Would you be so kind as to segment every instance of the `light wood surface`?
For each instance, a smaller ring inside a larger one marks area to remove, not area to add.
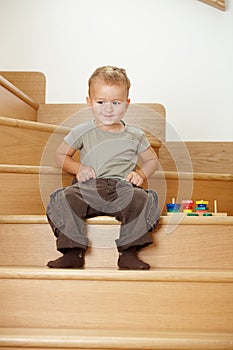
[[[0,75],[6,79],[10,83],[27,95],[38,104],[42,104],[45,103],[46,91],[46,79],[45,75],[41,72],[30,72],[22,71],[18,72],[12,71],[0,71]]]
[[[56,135],[61,135],[59,141],[61,143],[63,136],[71,129],[68,127],[52,125],[37,122],[33,122],[9,118],[0,117],[1,148],[3,151],[1,154],[1,162],[12,164],[27,164],[38,165],[47,142],[50,135],[56,130]],[[159,148],[159,157],[162,169],[165,171],[177,171],[175,160],[179,162],[181,169],[186,169],[186,156],[182,153],[184,148],[187,150],[192,163],[191,164],[194,173],[218,173],[233,174],[233,142],[186,142],[177,146],[177,143],[166,142],[161,144],[154,140],[150,140],[154,142],[154,147]]]
[[[10,126],[13,127],[17,127],[23,129],[32,130],[43,131],[52,133],[56,133],[60,134],[65,135],[70,131],[70,127],[61,126],[48,124],[31,121],[27,121],[19,119],[13,118],[11,119],[7,117],[0,117],[0,125]]]
[[[153,179],[159,179],[164,178],[174,180],[179,180],[179,178],[183,180],[187,180],[194,179],[192,180],[214,181],[233,182],[233,174],[209,173],[197,173],[183,172],[179,173],[174,171],[156,171],[152,176]],[[39,166],[27,165],[5,164],[0,164],[0,173],[7,173],[30,174],[40,174],[38,173],[45,174],[58,175],[61,173],[61,169],[53,166]],[[66,173],[63,171],[64,175]]]
[[[174,180],[179,180],[179,178],[183,180],[193,180],[214,181],[233,182],[233,174],[208,173],[195,173],[183,172],[179,173],[170,171],[156,171],[152,176],[153,179],[159,179],[164,178]],[[39,166],[27,165],[5,164],[0,164],[0,173],[7,173],[30,174],[60,174],[61,169],[53,166]],[[66,173],[63,171],[64,175]]]
[[[83,328],[75,329],[59,328],[61,329],[48,328],[50,329],[30,328],[23,329],[21,328],[0,328],[0,346],[4,346],[5,350],[16,348],[32,350],[40,348],[46,349],[49,348],[59,348],[60,350],[75,349],[83,349],[87,350],[94,349],[98,350],[109,349],[123,349],[138,350],[142,349],[155,350],[172,350],[176,349],[183,350],[205,350],[209,349],[216,350],[232,350],[232,333],[207,333],[167,331],[136,330],[120,329],[104,330],[106,329],[91,330]]]
[[[142,128],[146,130],[150,131],[155,138],[161,141],[165,141],[165,118],[166,112],[164,106],[160,104],[156,103],[139,103],[130,105],[128,110],[124,117],[125,121],[130,124],[137,125]],[[91,113],[86,104],[73,104],[69,105],[65,104],[45,104],[40,106],[37,115],[37,122],[50,123],[60,125],[73,127],[78,124],[85,122],[93,118]]]
[[[177,268],[194,269],[232,269],[233,265],[233,256],[232,252],[233,244],[233,217],[212,218],[204,217],[186,217],[183,221],[179,222],[175,221],[169,217],[161,217],[159,226],[153,235],[154,244],[140,252],[140,257],[149,263],[153,269]],[[9,266],[21,265],[24,266],[46,266],[47,262],[61,256],[56,250],[55,238],[45,216],[6,216],[4,215],[0,217],[0,244],[2,248],[0,252],[0,265]],[[116,249],[115,240],[119,235],[120,223],[110,217],[87,219],[86,234],[90,240],[90,244],[85,258],[85,264],[86,268],[117,268],[118,253]]]
[[[192,142],[170,142],[162,143],[160,150],[160,160],[163,170],[168,171],[177,171],[177,166],[176,161],[181,169],[186,169],[186,164],[191,158],[193,171],[195,173],[201,172],[205,173],[228,173],[233,174],[233,142]]]
[[[40,105],[29,96],[19,89],[14,85],[7,80],[2,76],[0,74],[0,85],[11,93],[16,96],[27,104],[34,108],[34,109],[38,109]]]
[[[233,225],[233,216],[214,216],[210,217],[198,216],[196,217],[186,216],[182,213],[175,213],[172,217],[165,215],[160,216],[160,225],[173,225],[172,222],[178,222],[183,225]],[[0,215],[0,224],[4,223],[9,224],[15,224],[19,223],[28,224],[34,223],[43,224],[47,224],[47,219],[45,215],[19,215]],[[85,221],[91,225],[119,225],[119,221],[113,217],[109,216],[97,216],[99,217],[90,218]]]
[[[3,86],[1,84],[0,87],[0,115],[2,116],[6,116],[10,118],[19,118],[27,120],[36,120],[36,111],[35,107],[30,104],[23,99],[14,94]]]
[[[157,191],[162,210],[166,212],[165,203],[172,203],[172,198],[175,198],[176,203],[180,203],[184,199],[201,200],[201,199],[209,201],[209,211],[213,213],[214,207],[214,200],[217,200],[219,212],[225,212],[229,215],[233,215],[233,208],[232,204],[233,192],[233,181],[206,180],[202,179],[202,180],[197,179],[193,180],[183,180],[181,175],[178,181],[172,178],[164,179],[158,179],[151,178],[149,182],[149,187]]]
[[[217,8],[221,10],[225,11],[225,0],[198,0],[201,1],[207,4]]]
[[[70,131],[70,127],[60,126],[55,125],[10,118],[0,117],[0,145],[2,150],[0,158],[0,162],[6,164],[37,165],[41,164],[43,153],[46,157],[46,164],[50,165],[54,165],[54,157],[56,149],[63,140],[64,136]],[[158,155],[161,144],[149,131],[145,130],[145,132],[151,145]]]
[[[60,169],[49,166],[32,166],[5,164],[0,164],[0,175],[1,199],[0,214],[44,214],[49,198],[50,193],[58,188],[67,186],[71,184],[73,176],[62,172]],[[201,173],[193,174],[170,172],[159,172],[152,176],[149,180],[145,187],[153,188],[158,194],[160,207],[162,212],[166,211],[166,203],[171,203],[172,198],[176,198],[177,202],[181,202],[182,199],[192,198],[194,200],[204,199],[209,201],[209,211],[213,211],[214,200],[216,199],[218,204],[218,211],[227,213],[229,215],[233,215],[232,196],[233,198],[233,180],[231,174],[205,174]],[[47,159],[48,163],[54,162],[54,152]],[[59,138],[57,142],[59,145]],[[191,180],[186,179],[191,178]]]
[[[180,332],[194,331],[199,332],[231,332],[233,319],[233,283],[214,281],[159,281],[155,280],[145,281],[145,271],[142,280],[107,280],[99,275],[99,279],[41,279],[40,273],[36,278],[31,279],[3,277],[0,281],[1,307],[0,327],[32,327],[45,328],[49,327],[62,328],[116,329],[146,330],[162,331],[166,330],[171,331],[175,329]],[[151,275],[151,271],[147,271],[147,276]],[[12,275],[18,273],[16,268]],[[49,270],[52,276],[54,272]]]
[[[0,332],[0,348],[33,350],[37,348],[82,349],[167,349],[232,349],[233,343],[232,329],[233,321],[233,229],[233,216],[187,217],[181,215],[161,216],[159,226],[153,234],[154,245],[140,251],[139,257],[151,264],[151,271],[118,271],[117,266],[118,253],[114,242],[119,235],[120,223],[112,217],[99,217],[87,220],[86,231],[90,243],[85,258],[85,269],[50,269],[46,267],[47,261],[60,256],[56,249],[54,236],[45,215],[29,215],[44,213],[49,194],[52,190],[70,183],[71,177],[53,166],[55,149],[72,126],[91,117],[84,105],[44,105],[45,83],[44,76],[37,75],[38,87],[30,82],[35,75],[25,74],[25,89],[24,75],[11,72],[7,77],[20,91],[36,101],[34,105],[25,103],[36,110],[36,117],[28,114],[13,99],[24,101],[4,85],[4,93],[0,93],[6,106],[14,107],[4,111],[12,118],[0,118],[1,128],[0,140],[1,154],[0,178],[1,196],[0,214],[18,214],[23,213],[27,215],[0,215]],[[131,105],[125,120],[149,131],[148,136],[158,150],[160,146],[159,140],[163,141],[161,165],[162,171],[157,173],[147,185],[157,190],[162,205],[171,198],[181,199],[180,194],[210,200],[218,199],[218,210],[231,209],[232,193],[232,143],[205,143],[184,143],[178,156],[173,154],[177,146],[165,143],[165,108],[160,104]],[[187,153],[195,171],[177,171],[176,164],[187,165]],[[44,159],[44,153],[51,135],[55,135],[54,144]],[[7,97],[3,94],[7,92],[11,94]],[[183,152],[187,147],[189,152]]]
[[[4,267],[0,266],[0,279],[12,279],[16,280],[21,279],[38,280],[74,280],[107,281],[135,281],[148,283],[152,281],[155,282],[188,282],[223,283],[233,283],[233,270],[213,269],[159,269],[147,271],[136,271],[130,270],[128,271],[122,270],[94,268],[84,269],[53,269],[34,267],[27,268],[19,267]]]

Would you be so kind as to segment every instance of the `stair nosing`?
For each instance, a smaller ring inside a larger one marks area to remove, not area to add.
[[[172,216],[160,215],[160,224],[163,225],[225,225],[233,225],[233,216],[219,216],[203,217],[205,216],[194,217],[182,215],[184,213],[177,213]],[[48,222],[45,214],[32,214],[28,215],[22,214],[16,215],[18,214],[8,214],[6,215],[0,215],[0,224],[48,224]],[[94,225],[120,225],[119,221],[113,217],[107,216],[97,216],[97,217],[86,219],[86,223]]]
[[[98,329],[38,329],[0,328],[0,346],[40,347],[73,348],[113,349],[125,348],[128,349],[162,349],[164,345],[168,349],[184,349],[206,349],[207,347],[213,349],[232,349],[233,341],[233,335],[230,333],[217,333],[189,332],[165,331],[156,332],[151,330],[145,331],[136,330],[112,329],[108,330]]]
[[[106,268],[70,269],[50,269],[46,267],[26,267],[0,266],[0,280],[7,279],[56,280],[79,280],[122,281],[154,282],[176,282],[221,283],[233,283],[233,270],[221,269],[153,269],[144,271],[134,270],[122,270]]]

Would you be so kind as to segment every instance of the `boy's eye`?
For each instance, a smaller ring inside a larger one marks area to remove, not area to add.
[[[105,105],[110,102],[110,104],[111,103],[113,107],[117,107],[121,105],[123,103],[120,101],[116,100],[111,102],[109,100],[109,102],[107,101],[102,100],[98,100],[97,99],[96,104],[104,106]]]
[[[113,101],[112,104],[116,106],[121,104],[121,102],[119,101]]]

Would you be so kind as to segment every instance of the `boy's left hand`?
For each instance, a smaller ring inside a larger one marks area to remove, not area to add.
[[[128,175],[126,179],[126,181],[133,184],[137,186],[141,186],[143,182],[143,178],[136,172],[135,171],[131,171]]]

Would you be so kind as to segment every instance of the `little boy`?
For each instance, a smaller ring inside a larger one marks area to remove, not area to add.
[[[56,163],[65,171],[75,175],[76,180],[72,185],[51,194],[47,210],[47,217],[57,239],[57,249],[64,255],[53,261],[49,261],[47,265],[51,268],[82,268],[85,262],[84,256],[88,246],[88,239],[85,235],[84,229],[85,225],[85,219],[101,215],[108,215],[116,217],[121,223],[120,234],[116,242],[119,253],[118,265],[119,269],[134,269],[138,270],[149,269],[150,265],[137,258],[137,252],[153,242],[149,233],[157,226],[160,214],[157,195],[153,190],[146,191],[140,187],[144,181],[154,173],[158,166],[158,160],[144,133],[140,128],[124,123],[123,118],[128,108],[130,101],[128,97],[130,82],[124,69],[111,66],[97,68],[89,80],[89,93],[86,99],[93,115],[93,120],[76,126],[72,129],[58,149],[56,155]],[[80,149],[80,162],[75,161],[72,157]],[[135,171],[139,155],[141,162],[140,169]]]

